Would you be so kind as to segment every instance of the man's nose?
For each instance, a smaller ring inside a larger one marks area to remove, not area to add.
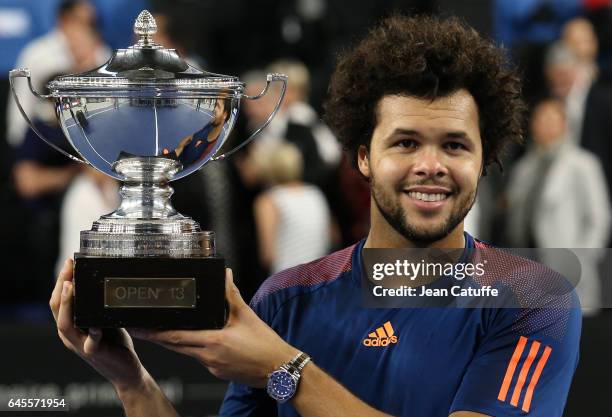
[[[417,155],[415,155],[416,159],[415,163],[412,168],[413,174],[422,178],[438,178],[446,176],[448,174],[448,170],[444,162],[444,157],[439,150],[431,148],[425,148]]]

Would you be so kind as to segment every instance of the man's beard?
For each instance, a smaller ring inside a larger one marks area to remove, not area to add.
[[[477,189],[456,201],[454,206],[449,216],[440,225],[425,230],[409,222],[405,211],[398,198],[394,200],[392,196],[386,195],[384,191],[378,188],[374,175],[371,176],[371,192],[378,209],[390,226],[405,238],[417,246],[427,246],[449,235],[464,219],[472,207],[476,199]],[[440,185],[430,182],[428,183],[420,183],[417,185]],[[456,198],[460,195],[455,191],[452,196]],[[397,192],[402,193],[399,189]]]

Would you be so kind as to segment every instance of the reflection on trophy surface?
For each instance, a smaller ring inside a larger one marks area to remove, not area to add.
[[[48,83],[50,95],[41,95],[33,89],[28,69],[12,70],[9,77],[12,88],[19,78],[25,78],[33,94],[40,98],[54,100],[57,118],[66,137],[82,159],[67,153],[48,141],[31,123],[22,108],[14,87],[13,95],[22,115],[41,138],[68,157],[90,165],[105,174],[121,181],[119,208],[95,221],[90,230],[81,231],[80,250],[75,256],[75,325],[82,327],[219,328],[225,323],[224,276],[225,261],[215,250],[215,235],[213,231],[202,231],[195,221],[177,212],[170,203],[172,192],[169,182],[191,174],[208,162],[227,157],[253,139],[274,117],[284,96],[286,75],[268,74],[265,87],[259,95],[251,96],[244,94],[245,85],[236,77],[204,72],[186,63],[176,52],[153,42],[157,23],[146,9],[136,19],[134,30],[139,39],[136,45],[115,51],[109,61],[100,67],[84,73],[60,76]],[[260,128],[243,142],[228,144],[227,140],[236,120],[241,99],[256,100],[265,96],[271,82],[280,82],[282,86],[275,108]]]
[[[216,100],[213,107],[212,114],[212,119],[205,124],[200,130],[182,139],[179,143],[173,153],[165,149],[161,152],[169,157],[175,156],[184,166],[195,162],[194,159],[202,158],[210,154],[217,141],[221,136],[223,128],[229,117],[229,106],[226,105],[224,100]]]

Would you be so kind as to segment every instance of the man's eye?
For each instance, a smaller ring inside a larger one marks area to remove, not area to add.
[[[400,141],[397,143],[397,146],[405,148],[413,148],[417,146],[417,142],[415,140],[409,139],[405,139]]]
[[[444,145],[447,147],[447,148],[454,151],[459,150],[467,149],[462,143],[456,142],[449,142]]]

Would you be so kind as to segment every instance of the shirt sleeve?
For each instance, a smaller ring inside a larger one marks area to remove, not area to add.
[[[578,362],[581,325],[581,312],[573,292],[571,306],[533,309],[501,309],[493,311],[491,321],[491,329],[484,338],[465,374],[448,413],[459,411],[473,411],[497,417],[523,416],[534,417],[562,417],[571,382]]]
[[[255,389],[239,383],[231,382],[229,386],[219,412],[219,417],[277,417],[277,405],[267,394],[264,389]]]
[[[219,412],[219,417],[277,417],[278,413],[277,408],[277,403],[270,397],[264,389],[256,389],[240,383],[230,382],[229,386]],[[271,325],[272,314],[271,313],[272,309],[266,297],[255,304],[251,303],[251,307],[261,319],[269,325]]]

